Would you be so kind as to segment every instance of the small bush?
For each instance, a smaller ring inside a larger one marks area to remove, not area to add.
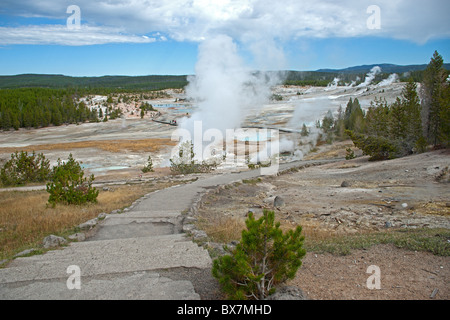
[[[384,137],[374,136],[366,136],[349,130],[345,130],[346,134],[351,138],[353,142],[356,147],[362,150],[364,155],[370,155],[369,160],[373,161],[380,160],[384,160],[393,159],[399,156],[399,147],[393,142]]]
[[[302,126],[301,135],[302,137],[309,136],[309,132],[308,129],[304,123]]]
[[[345,159],[348,160],[354,159],[355,157],[354,151],[350,148],[350,147],[346,149],[346,154]]]
[[[281,95],[277,94],[271,94],[273,95],[269,98],[272,100],[277,101],[282,101],[283,99],[283,97]]]
[[[0,173],[0,180],[4,186],[10,186],[21,185],[32,182],[42,182],[47,181],[50,177],[51,171],[49,162],[42,153],[38,154],[34,152],[30,155],[26,152],[22,151],[11,154],[11,159],[5,163]]]
[[[73,204],[83,204],[89,202],[97,202],[98,190],[92,186],[94,179],[94,175],[91,175],[88,179],[84,177],[84,173],[79,163],[73,159],[72,154],[70,154],[68,161],[64,163],[59,159],[57,166],[53,166],[52,179],[46,186],[47,191],[50,195],[48,201],[50,204],[55,205],[56,203]]]
[[[147,164],[140,170],[144,173],[150,172],[154,172],[152,159],[151,156],[149,156],[147,162]]]
[[[214,162],[209,163],[205,161],[198,163],[194,160],[195,155],[194,151],[194,147],[191,141],[184,141],[180,146],[178,150],[178,154],[170,159],[170,169],[173,174],[184,174],[201,173],[205,173],[210,172],[217,167],[217,164]]]
[[[295,230],[290,230],[284,234],[280,228],[280,223],[274,223],[274,211],[264,210],[263,215],[260,219],[256,220],[251,212],[246,222],[247,230],[242,231],[242,239],[235,249],[223,256],[214,260],[212,271],[213,276],[218,279],[224,292],[232,299],[264,299],[275,291],[277,285],[295,277],[297,271],[302,263],[302,259],[306,253],[303,247],[304,238],[301,234],[302,228],[298,226]]]

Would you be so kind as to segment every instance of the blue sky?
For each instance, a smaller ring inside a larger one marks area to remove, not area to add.
[[[322,68],[342,68],[364,64],[391,63],[403,65],[428,63],[435,49],[441,54],[446,62],[450,62],[450,23],[448,17],[450,10],[450,1],[446,0],[379,0],[366,1],[344,0],[340,1],[320,0],[314,1],[290,0],[280,1],[258,0],[181,0],[162,1],[112,0],[105,1],[3,0],[0,9],[0,74],[5,75],[28,73],[61,74],[78,76],[172,74],[194,74],[199,43],[219,35],[228,35],[236,43],[241,56],[249,67],[255,69],[267,69],[314,70]],[[76,12],[67,12],[67,8],[74,3],[80,10],[80,23],[78,29],[69,29],[66,20]],[[379,13],[368,9],[374,4]]]

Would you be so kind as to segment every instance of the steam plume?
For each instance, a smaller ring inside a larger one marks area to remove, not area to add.
[[[371,84],[371,83],[375,78],[375,76],[379,73],[381,73],[381,68],[378,66],[376,66],[372,68],[369,73],[368,72],[365,78],[365,81],[357,86],[358,87],[365,87]]]

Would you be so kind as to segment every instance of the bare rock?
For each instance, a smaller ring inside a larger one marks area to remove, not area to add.
[[[276,196],[273,203],[273,206],[277,208],[283,207],[285,204],[285,202],[283,198],[279,196]]]
[[[45,237],[43,241],[43,247],[46,248],[58,247],[59,246],[67,243],[67,240],[61,237],[59,237],[54,235],[50,235],[46,237]]]
[[[348,181],[344,181],[341,183],[341,187],[350,187],[350,183]]]
[[[107,217],[107,213],[101,212],[103,213],[100,213],[97,217],[97,219],[101,219],[99,220],[106,218]]]
[[[263,202],[266,204],[273,204],[273,202],[275,198],[275,196],[270,195],[264,199]]]
[[[68,236],[68,237],[70,240],[79,241],[84,241],[86,237],[84,233],[77,233],[73,234]]]
[[[36,249],[27,249],[23,251],[20,251],[22,252],[16,254],[15,256],[14,254],[14,258],[19,257],[25,256],[30,254],[38,250]]]
[[[184,231],[182,232],[191,232],[195,228],[194,224],[183,224],[182,230]]]
[[[193,229],[191,232],[192,235],[195,240],[203,239],[207,238],[207,234],[203,230],[199,230]]]
[[[307,295],[299,288],[295,286],[284,286],[279,288],[278,288],[275,293],[266,298],[266,300],[308,300]]]
[[[98,223],[98,219],[96,218],[89,220],[83,223],[78,226],[81,230],[88,230],[92,228]]]

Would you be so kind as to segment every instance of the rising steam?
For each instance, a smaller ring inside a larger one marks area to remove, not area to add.
[[[375,78],[377,74],[381,73],[381,68],[378,66],[376,66],[372,68],[369,73],[368,72],[365,78],[365,81],[357,86],[358,87],[366,87],[372,83],[372,82]]]
[[[268,101],[271,94],[271,87],[279,83],[280,79],[279,73],[253,72],[248,68],[239,54],[237,45],[230,36],[219,35],[209,38],[200,44],[198,59],[195,69],[195,76],[189,77],[189,83],[186,89],[186,95],[196,103],[197,109],[190,118],[183,118],[180,122],[180,127],[189,131],[193,137],[195,130],[199,130],[198,126],[201,125],[201,134],[210,129],[218,131],[226,138],[226,130],[239,128],[242,122],[248,114],[250,110],[254,111],[259,109]]]

